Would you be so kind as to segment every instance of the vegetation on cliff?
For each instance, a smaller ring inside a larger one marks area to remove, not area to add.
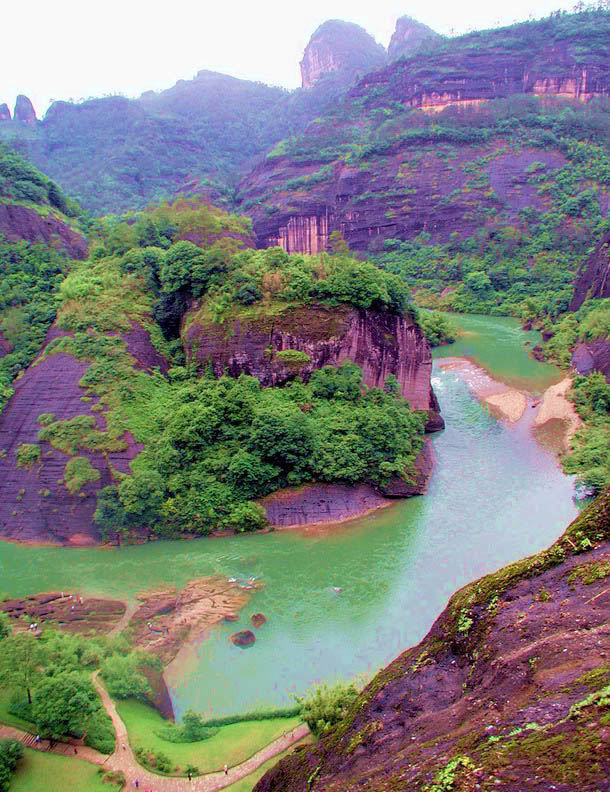
[[[61,420],[51,413],[39,412],[38,443],[19,449],[19,463],[30,467],[43,465],[45,443],[67,456],[63,484],[73,495],[102,476],[89,454],[110,455],[127,450],[132,440],[145,446],[133,462],[130,476],[109,465],[114,482],[100,491],[95,519],[105,534],[138,530],[168,535],[184,532],[204,533],[223,528],[249,531],[265,524],[264,510],[253,500],[284,486],[314,481],[369,482],[381,487],[396,477],[410,479],[422,441],[425,414],[411,411],[391,376],[384,390],[363,388],[360,368],[350,364],[317,371],[306,385],[297,378],[283,389],[263,389],[254,377],[214,379],[186,360],[177,336],[184,309],[195,297],[219,323],[226,314],[252,309],[271,315],[280,308],[321,302],[400,312],[407,308],[407,293],[399,278],[344,254],[315,258],[287,255],[279,249],[256,251],[242,247],[249,242],[249,223],[192,200],[181,200],[123,220],[109,217],[91,224],[92,244],[90,260],[74,263],[65,279],[57,278],[57,336],[46,346],[34,365],[63,353],[89,364],[80,381],[87,412]],[[141,370],[125,339],[134,326],[144,327],[159,350],[170,363],[169,376]],[[284,366],[300,365],[302,353],[287,350],[281,359]]]
[[[45,335],[55,316],[56,310],[55,295],[69,268],[69,257],[64,250],[48,245],[23,241],[8,241],[0,232],[0,411],[12,392],[11,383],[15,376],[27,368],[42,345]],[[0,145],[0,204],[19,204],[43,215],[52,212],[66,223],[71,223],[69,216],[77,214],[78,206],[65,197],[59,187],[8,147]]]

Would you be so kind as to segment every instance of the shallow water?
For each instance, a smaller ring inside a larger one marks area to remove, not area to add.
[[[339,679],[374,671],[423,637],[454,591],[474,578],[548,546],[576,514],[571,480],[562,474],[553,456],[536,444],[530,430],[531,410],[517,426],[507,427],[495,420],[473,397],[458,372],[435,369],[434,383],[448,428],[432,438],[437,464],[426,496],[399,503],[370,517],[327,531],[287,532],[186,542],[168,542],[116,549],[71,549],[0,545],[0,591],[15,595],[61,588],[126,599],[164,583],[181,586],[193,578],[214,574],[260,578],[265,586],[253,594],[238,623],[219,627],[168,675],[177,714],[190,706],[205,713],[220,714],[291,702],[291,693],[303,691],[314,681]],[[513,384],[536,390],[560,378],[556,369],[530,361],[522,344],[524,337],[513,320],[459,316],[460,324],[472,334],[438,354],[466,354]],[[256,644],[242,651],[226,640],[233,631],[244,628],[250,615],[260,610],[269,621],[256,632]]]

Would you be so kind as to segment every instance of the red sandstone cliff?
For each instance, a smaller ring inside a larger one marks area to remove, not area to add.
[[[35,243],[39,242],[64,248],[73,259],[85,259],[88,251],[88,243],[82,235],[74,231],[58,217],[50,212],[45,218],[32,209],[17,205],[0,203],[0,234],[5,235],[8,240],[23,240]]]
[[[84,415],[93,416],[101,429],[104,425],[104,418],[91,409],[98,401],[81,402],[84,391],[77,384],[90,365],[62,353],[52,355],[27,370],[22,378],[13,383],[15,392],[0,416],[0,448],[4,452],[0,458],[0,537],[21,541],[37,541],[58,543],[93,544],[100,540],[99,532],[92,520],[98,490],[113,483],[111,467],[123,473],[129,473],[129,463],[141,449],[127,431],[124,436],[124,449],[113,452],[91,452],[79,448],[78,454],[87,458],[101,474],[100,481],[85,484],[79,494],[71,495],[63,484],[64,468],[70,456],[42,441],[40,463],[28,470],[18,467],[16,452],[21,444],[36,444],[41,427],[37,417],[43,413],[54,413],[57,421]],[[147,332],[137,324],[123,338],[138,367],[145,369],[165,365],[152,345]],[[53,326],[47,336],[45,344],[66,333]]]
[[[0,104],[0,121],[11,121],[11,114],[7,104],[3,103],[4,104]]]
[[[263,386],[279,385],[298,375],[307,379],[313,370],[350,360],[361,367],[365,384],[370,387],[382,387],[390,373],[397,378],[403,395],[414,409],[427,410],[429,414],[428,429],[432,431],[442,428],[443,423],[430,382],[432,362],[430,350],[421,330],[411,318],[404,318],[393,314],[318,305],[292,309],[282,314],[265,318],[230,321],[228,325],[213,324],[202,319],[196,308],[184,317],[182,338],[187,356],[203,365],[210,361],[217,377],[226,370],[232,377],[244,373],[257,377]],[[311,362],[297,365],[284,363],[277,353],[289,349],[306,352]]]
[[[304,52],[303,59],[300,64],[303,88],[312,88],[324,75],[334,72],[344,72],[346,85],[352,82],[356,77],[381,66],[386,62],[386,54],[384,48],[380,45],[362,28],[356,24],[335,20],[329,20],[322,24],[313,34]]]
[[[593,298],[610,298],[610,233],[607,233],[598,244],[594,251],[584,263],[575,282],[575,292],[569,307],[572,312],[578,310],[586,299]]]
[[[14,120],[19,121],[30,126],[36,125],[37,117],[31,101],[26,95],[18,95],[16,101],[14,112]]]

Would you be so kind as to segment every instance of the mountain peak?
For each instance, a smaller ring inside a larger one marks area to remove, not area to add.
[[[303,59],[300,64],[303,88],[311,88],[325,75],[332,72],[344,72],[347,83],[367,72],[385,65],[387,57],[384,47],[376,42],[368,32],[357,24],[340,20],[327,20],[315,30],[304,52]]]
[[[34,108],[31,101],[27,96],[21,94],[17,96],[13,117],[15,120],[32,126],[36,124],[37,118]]]
[[[405,14],[397,20],[396,27],[391,39],[388,49],[389,59],[392,61],[404,56],[410,55],[420,48],[423,43],[429,41],[441,38],[440,34],[436,33],[433,29]]]

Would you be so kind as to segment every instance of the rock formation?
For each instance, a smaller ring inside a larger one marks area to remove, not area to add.
[[[369,683],[345,718],[326,738],[293,752],[274,767],[255,785],[255,792],[332,792],[398,790],[504,790],[511,792],[558,789],[564,792],[607,790],[610,771],[610,730],[608,723],[610,628],[608,574],[610,567],[610,494],[609,490],[577,518],[553,547],[472,583],[454,595],[421,644],[406,651]]]
[[[88,252],[88,245],[86,239],[80,234],[74,231],[64,222],[51,213],[44,217],[34,210],[23,206],[0,203],[0,233],[6,236],[7,240],[38,242],[62,246],[73,259],[85,259]]]
[[[196,307],[184,317],[182,339],[187,356],[205,366],[209,362],[218,377],[226,371],[236,377],[243,373],[257,377],[263,386],[280,385],[298,375],[307,380],[313,370],[329,365],[338,365],[347,359],[361,366],[365,385],[382,388],[390,373],[399,381],[402,396],[407,399],[413,409],[429,411],[429,429],[442,428],[442,421],[430,382],[432,361],[430,350],[421,330],[410,317],[404,318],[393,314],[351,309],[345,306],[333,307],[320,305],[300,307],[272,317],[232,321],[228,326],[208,323]],[[300,363],[286,362],[280,354],[285,350],[297,350],[305,353],[310,360]]]
[[[8,105],[5,103],[0,104],[0,121],[11,121],[11,114]]]
[[[379,44],[362,28],[356,24],[335,20],[328,20],[318,27],[312,36],[304,52],[303,58],[300,64],[303,88],[312,88],[323,76],[339,71],[344,74],[346,84],[352,82],[356,77],[381,66],[386,62],[386,54],[384,48]]]
[[[84,390],[79,387],[79,381],[90,365],[64,353],[50,355],[31,367],[13,385],[15,392],[0,416],[0,449],[4,450],[0,458],[0,537],[16,540],[92,545],[102,540],[97,527],[92,520],[98,490],[113,483],[112,469],[128,474],[130,462],[142,448],[127,431],[123,437],[123,449],[111,452],[79,450],[79,455],[85,457],[100,474],[99,481],[86,483],[78,494],[71,494],[64,485],[64,470],[70,456],[44,442],[40,442],[40,459],[29,467],[19,467],[17,453],[22,444],[37,444],[40,427],[38,416],[43,413],[54,414],[57,421],[89,415],[98,427],[105,427],[104,418],[94,410],[97,400],[82,402]],[[123,337],[129,351],[144,370],[158,365],[163,371],[165,363],[154,348],[146,331],[135,324]],[[67,334],[53,325],[47,335],[44,347],[55,338]]]
[[[35,126],[37,119],[35,111],[31,101],[27,96],[20,94],[17,97],[13,115],[15,120],[31,126]]]
[[[592,254],[584,263],[575,282],[575,289],[569,310],[574,311],[578,310],[586,299],[593,298],[610,298],[610,233],[607,233],[599,243]]]
[[[389,60],[393,61],[399,58],[409,56],[413,54],[425,43],[436,40],[442,37],[431,28],[407,15],[399,18],[396,23],[396,27],[391,39],[388,49]]]
[[[571,362],[574,369],[581,375],[587,375],[594,371],[601,371],[610,383],[610,339],[603,337],[588,342],[584,342],[577,344],[573,351]]]
[[[253,613],[250,619],[252,625],[257,629],[267,622],[267,619],[265,615],[261,613]]]
[[[242,648],[246,648],[251,646],[256,642],[256,637],[254,633],[250,630],[244,630],[231,635],[230,640],[233,644]]]

